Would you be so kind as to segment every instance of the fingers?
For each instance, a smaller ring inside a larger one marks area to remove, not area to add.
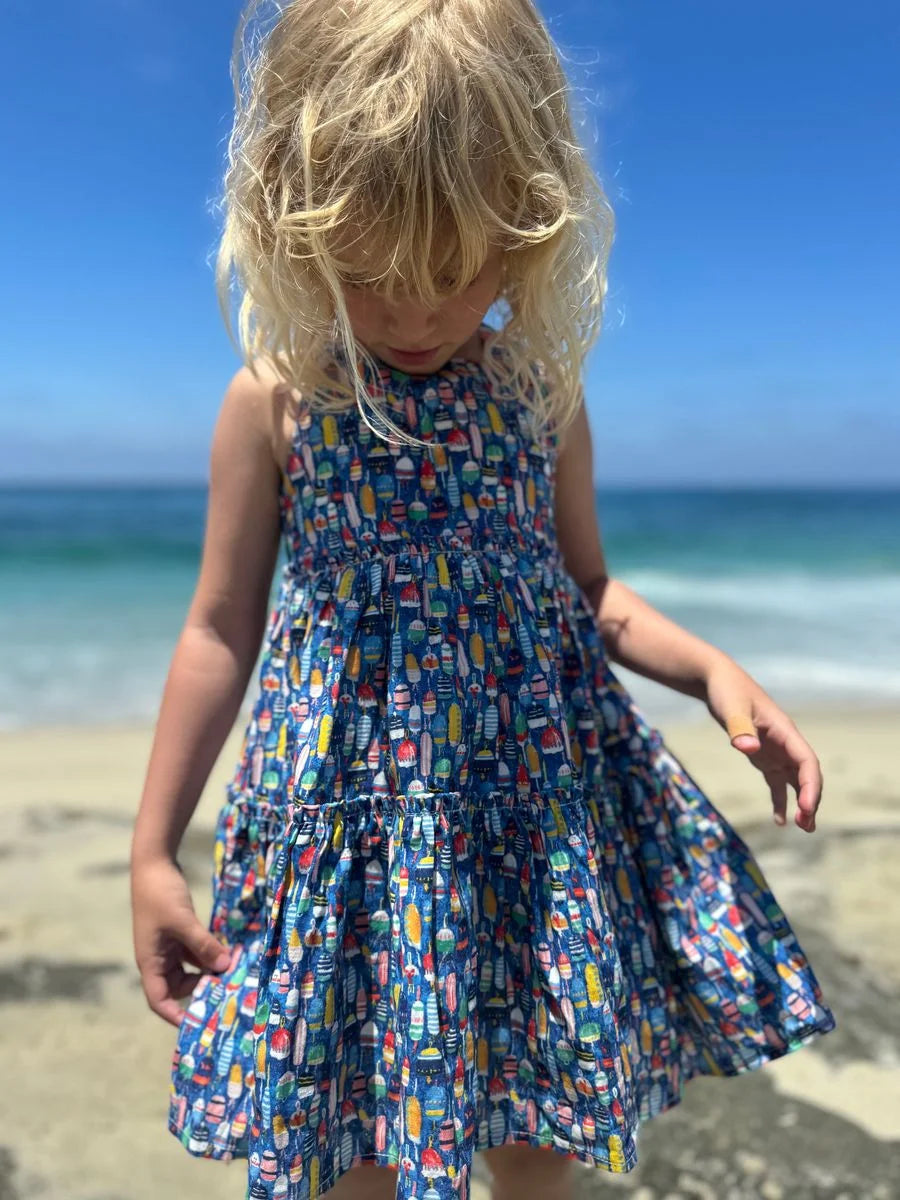
[[[178,1025],[182,1018],[184,1009],[177,1001],[191,995],[200,979],[210,971],[186,972],[180,964],[176,964],[162,973],[156,973],[153,967],[147,968],[142,974],[142,985],[149,1007],[170,1024]]]
[[[787,799],[787,779],[782,775],[770,775],[768,780],[772,799],[775,824],[782,826],[786,823]]]
[[[194,920],[186,929],[178,931],[180,940],[191,961],[202,969],[212,972],[222,971],[230,964],[231,952],[204,926],[198,921]]]
[[[749,715],[742,713],[733,713],[725,719],[726,730],[732,742],[738,736],[745,735],[758,740],[757,734],[753,721]]]
[[[181,956],[182,960],[199,969],[201,972],[210,970],[189,947],[183,946],[181,950]]]
[[[184,929],[170,930],[168,949],[163,953],[155,955],[143,965],[139,964],[142,985],[149,1008],[172,1025],[180,1025],[184,1010],[178,1001],[190,995],[204,975],[220,973],[231,964],[232,949],[218,941],[214,935],[197,920]],[[186,972],[181,959],[199,968],[199,972]]]
[[[814,832],[816,827],[815,820],[817,809],[821,800],[823,782],[820,763],[811,750],[799,765],[797,776],[797,798],[798,810],[795,816],[795,824],[809,832]]]
[[[168,1022],[176,1027],[180,1024],[184,1011],[176,997],[188,994],[182,990],[183,981],[179,981],[177,989],[173,988],[165,975],[147,973],[142,975],[142,984],[146,999],[151,1010]],[[182,971],[183,980],[187,978]]]
[[[795,726],[786,740],[785,747],[796,769],[796,774],[792,784],[797,793],[798,810],[795,815],[795,824],[808,832],[815,831],[815,815],[820,802],[823,782],[820,763],[814,752]]]
[[[199,980],[203,974],[209,974],[209,972],[187,973],[178,965],[169,979],[169,991],[171,995],[179,999],[190,995]]]

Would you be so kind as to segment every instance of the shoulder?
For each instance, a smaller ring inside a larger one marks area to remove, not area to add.
[[[280,465],[285,461],[291,429],[301,406],[302,398],[298,390],[290,385],[269,360],[258,358],[253,360],[253,369],[246,363],[236,370],[226,389],[223,408],[232,411],[236,420],[241,422],[256,442],[267,444],[275,462]]]

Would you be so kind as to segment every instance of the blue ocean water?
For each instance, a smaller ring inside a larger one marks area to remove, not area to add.
[[[852,707],[900,704],[900,490],[598,489],[595,497],[609,570],[672,619],[735,657],[783,706]],[[38,725],[155,720],[173,648],[183,624],[199,568],[207,495],[205,487],[108,486],[0,489],[0,729]],[[614,670],[652,721],[710,719],[704,705],[614,664]],[[248,709],[256,689],[252,675],[243,706]]]

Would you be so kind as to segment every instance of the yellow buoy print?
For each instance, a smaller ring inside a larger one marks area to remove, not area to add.
[[[537,777],[540,775],[541,767],[541,762],[536,748],[533,743],[529,743],[526,747],[526,752],[527,768],[530,775]]]
[[[504,434],[505,428],[500,413],[496,405],[493,401],[489,401],[486,406],[486,410],[489,420],[491,429],[494,434],[499,435]]]
[[[323,756],[327,753],[330,745],[331,735],[333,724],[333,717],[329,714],[325,714],[320,718],[317,748],[317,754]]]
[[[422,930],[421,921],[421,916],[418,907],[414,904],[408,904],[404,911],[404,919],[406,934],[409,941],[412,945],[418,948],[421,942],[421,934]]]
[[[744,861],[744,866],[747,872],[762,891],[767,890],[767,884],[757,864],[750,859]]]
[[[326,1028],[331,1026],[334,1020],[334,1011],[335,1007],[334,998],[334,989],[333,985],[329,985],[326,991],[325,997],[324,1016],[323,1020]]]
[[[538,1037],[543,1038],[547,1037],[548,1027],[548,1018],[546,1005],[543,1003],[539,1003],[536,1008],[537,1024],[537,1033]]]
[[[265,1038],[260,1038],[256,1048],[255,1067],[256,1075],[260,1078],[265,1077],[266,1067],[266,1042]]]
[[[356,679],[360,676],[362,654],[361,649],[358,643],[354,642],[348,649],[345,664],[345,674],[350,679]]]
[[[588,963],[585,968],[585,980],[589,1002],[593,1005],[599,1005],[603,999],[603,992],[598,967],[593,963]]]
[[[651,1026],[649,1020],[645,1017],[641,1023],[641,1042],[642,1052],[646,1055],[650,1054],[653,1044],[653,1039]]]
[[[622,899],[626,903],[632,903],[632,894],[627,873],[624,868],[620,866],[616,872],[616,883],[617,889]]]
[[[479,1037],[477,1041],[477,1068],[480,1073],[486,1074],[489,1066],[489,1045],[488,1040],[484,1037]]]
[[[470,636],[469,649],[470,657],[473,665],[476,669],[483,670],[485,663],[485,650],[484,639],[480,633],[475,632]]]
[[[320,1173],[320,1161],[318,1156],[314,1156],[311,1160],[309,1170],[310,1200],[317,1200],[320,1195],[319,1187]]]
[[[688,992],[686,997],[689,1003],[694,1009],[701,1021],[707,1025],[712,1023],[710,1015],[704,1004],[696,994]]]
[[[436,556],[436,562],[439,586],[443,588],[450,588],[450,577],[446,559],[442,553]]]
[[[556,797],[551,793],[549,799],[549,806],[554,818],[555,823],[555,827],[552,832],[556,835],[561,836],[565,835],[567,828],[565,818],[563,814],[562,809]]]
[[[701,1045],[701,1053],[709,1068],[709,1073],[716,1075],[724,1075],[724,1071],[715,1060],[707,1047]]]
[[[731,928],[725,925],[720,925],[720,930],[723,938],[729,945],[733,949],[736,954],[742,954],[745,948],[744,946]]]
[[[336,595],[339,600],[347,600],[353,593],[353,588],[356,572],[356,568],[350,567],[342,572]]]
[[[420,1101],[414,1096],[407,1097],[406,1108],[406,1119],[407,1131],[412,1140],[416,1141],[420,1140],[422,1119]]]
[[[374,490],[370,484],[365,483],[361,486],[359,499],[360,503],[360,508],[364,516],[371,518],[375,515],[375,501]]]
[[[288,947],[288,960],[295,963],[300,960],[303,952],[303,944],[299,930],[295,924],[291,930]]]
[[[624,1078],[627,1083],[631,1080],[632,1074],[630,1059],[626,1043],[623,1041],[620,1046],[620,1059]]]
[[[616,1134],[610,1134],[608,1140],[609,1161],[611,1167],[614,1172],[620,1173],[624,1170],[625,1158],[623,1150],[621,1137]]]
[[[328,448],[334,448],[338,443],[338,428],[336,418],[331,414],[326,414],[323,419],[321,426],[324,445]]]
[[[458,745],[462,737],[462,715],[460,705],[455,702],[450,705],[447,716],[447,737],[452,746]]]

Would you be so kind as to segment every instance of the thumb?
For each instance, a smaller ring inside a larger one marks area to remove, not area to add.
[[[195,958],[197,965],[214,972],[223,971],[231,962],[231,952],[212,933],[199,922],[195,920],[182,934],[182,942]]]
[[[732,744],[735,748],[746,753],[753,753],[760,749],[760,742],[750,715],[745,713],[735,713],[726,718],[726,729]]]

